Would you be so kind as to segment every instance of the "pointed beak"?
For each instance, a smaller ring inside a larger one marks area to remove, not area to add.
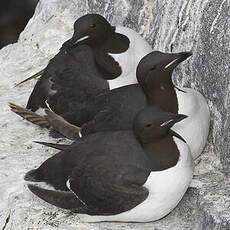
[[[71,47],[72,49],[73,43],[72,38],[63,43],[61,49],[60,47],[60,51],[64,51],[66,54],[70,49]]]
[[[165,122],[160,125],[162,127],[166,126],[171,127],[176,123],[179,122],[188,117],[188,116],[181,114],[171,114]]]
[[[189,116],[182,114],[177,114],[174,119],[174,123],[176,123],[182,121],[182,120],[187,118]]]
[[[182,52],[178,54],[179,56],[179,60],[178,58],[179,63],[182,62],[191,56],[192,56],[192,52]]]
[[[180,52],[182,53],[178,53],[173,55],[172,56],[171,60],[168,61],[164,68],[165,70],[167,69],[171,69],[171,70],[173,69],[182,62],[192,55],[192,52]]]
[[[63,43],[63,44],[60,50],[64,50],[65,52],[66,53],[81,42],[89,38],[89,36],[87,35],[82,34],[78,33],[74,33],[74,34],[71,39],[70,39]]]

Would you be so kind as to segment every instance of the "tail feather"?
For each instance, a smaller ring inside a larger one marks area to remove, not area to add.
[[[36,143],[47,146],[53,148],[60,150],[64,150],[68,148],[70,145],[59,144],[53,143],[43,142],[37,141],[33,141]]]
[[[79,136],[80,128],[71,124],[65,120],[65,119],[51,111],[52,110],[45,109],[46,115],[44,116],[46,120],[48,120],[49,123],[53,128],[64,136],[72,140],[74,140],[78,138]]]
[[[22,107],[10,102],[9,105],[12,111],[23,118],[43,128],[49,128],[50,126],[49,122],[47,121],[45,117],[39,115],[34,112],[33,112],[28,109]]]
[[[86,208],[77,198],[72,192],[57,191],[44,189],[34,185],[29,184],[28,186],[29,190],[40,198],[47,202],[60,208],[71,210],[73,210],[77,212],[82,213]]]
[[[30,80],[42,75],[43,74],[45,69],[42,70],[37,73],[22,81],[15,85],[14,87],[17,87],[22,84]]]

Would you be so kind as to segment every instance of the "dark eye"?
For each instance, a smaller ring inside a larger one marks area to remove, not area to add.
[[[92,25],[89,27],[94,28],[96,27],[96,24],[90,24]]]
[[[146,127],[151,127],[151,124],[147,124]]]
[[[156,69],[156,66],[154,66],[150,69],[151,71]]]

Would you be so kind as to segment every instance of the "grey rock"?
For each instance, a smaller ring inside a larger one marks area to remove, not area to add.
[[[63,229],[67,230],[78,229],[86,230],[91,229],[129,229],[184,230],[188,229],[203,230],[225,230],[230,229],[230,154],[229,139],[230,117],[228,112],[230,105],[230,81],[229,77],[230,43],[230,0],[183,0],[179,1],[125,0],[102,0],[98,1],[76,0],[41,0],[37,6],[35,13],[20,36],[18,42],[3,48],[0,52],[0,71],[1,75],[0,96],[1,113],[0,120],[1,127],[0,154],[0,229],[8,230],[33,229]],[[10,112],[6,102],[10,101],[24,105],[36,81],[32,81],[17,88],[12,88],[15,84],[45,67],[50,59],[55,55],[63,42],[71,37],[73,30],[72,26],[75,20],[87,12],[96,12],[106,16],[111,23],[124,25],[138,31],[152,45],[153,49],[167,52],[192,51],[193,55],[187,62],[177,68],[174,75],[174,81],[179,85],[187,86],[197,89],[206,97],[210,107],[212,121],[208,143],[202,155],[196,162],[196,172],[191,186],[178,206],[166,217],[153,223],[140,224],[136,223],[107,223],[87,224],[78,222],[77,215],[54,207],[42,201],[29,192],[23,179],[24,174],[29,170],[39,165],[46,159],[54,154],[55,150],[40,146],[31,141],[35,140],[54,141],[48,134],[46,130],[42,130],[25,122]]]

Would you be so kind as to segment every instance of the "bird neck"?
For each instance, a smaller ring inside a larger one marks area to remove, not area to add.
[[[142,145],[145,153],[147,156],[149,160],[150,166],[152,171],[159,171],[167,169],[172,167],[176,165],[179,159],[180,154],[175,143],[172,138],[174,135],[169,130],[169,133],[165,136],[161,138],[155,139],[152,142],[146,143]]]
[[[147,99],[147,103],[150,105],[156,105],[160,107],[162,109],[167,112],[178,113],[178,103],[176,91],[172,81],[170,82],[166,82],[168,83],[163,82],[156,86],[155,84],[154,86],[150,85],[150,84],[143,88],[145,94]]]

